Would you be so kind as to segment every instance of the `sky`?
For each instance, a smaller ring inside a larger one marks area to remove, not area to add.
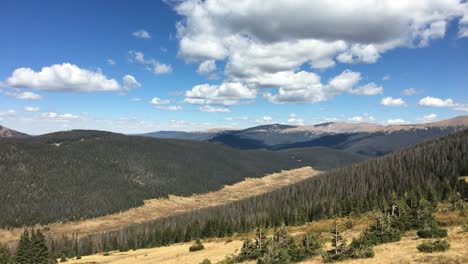
[[[307,125],[325,122],[371,122],[385,125],[430,122],[468,114],[468,3],[463,0],[416,0],[410,1],[374,0],[297,0],[243,1],[216,0],[198,1],[193,0],[137,1],[124,0],[78,1],[46,0],[42,1],[4,0],[0,5],[0,125],[34,135],[69,129],[98,129],[132,134],[163,130],[193,131],[214,128],[244,128],[263,124],[278,123],[294,125]]]

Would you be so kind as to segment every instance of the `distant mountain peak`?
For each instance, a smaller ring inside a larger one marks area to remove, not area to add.
[[[0,125],[0,138],[18,137],[27,137],[28,135],[24,133],[19,132],[8,128]]]

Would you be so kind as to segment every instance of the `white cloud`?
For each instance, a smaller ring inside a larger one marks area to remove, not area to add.
[[[129,51],[129,55],[131,56],[131,60],[142,64],[146,66],[146,69],[158,75],[161,74],[168,74],[172,72],[172,68],[171,65],[162,63],[157,60],[150,58],[151,59],[146,59],[143,53],[139,51]]]
[[[398,119],[390,119],[386,121],[387,124],[392,125],[397,125],[406,123],[406,121],[400,118],[396,118]]]
[[[298,118],[296,114],[295,113],[291,113],[289,116],[288,120],[286,121],[289,123],[293,123],[297,125],[304,125],[304,120],[302,118]]]
[[[249,119],[249,118],[245,116],[242,116],[238,117],[226,117],[223,119],[227,121],[238,120],[244,120],[244,121]]]
[[[183,109],[181,106],[173,105],[171,106],[156,106],[155,108],[160,110],[175,111],[179,111]]]
[[[200,63],[198,68],[197,71],[200,74],[208,74],[216,70],[216,65],[214,60],[206,60]]]
[[[60,118],[69,120],[74,119],[78,119],[79,117],[79,116],[68,113],[64,113],[66,114],[63,114],[59,116]]]
[[[99,71],[93,71],[79,68],[78,66],[68,63],[64,63],[62,64],[56,64],[42,68],[41,71],[37,72],[30,68],[19,68],[15,70],[6,82],[9,86],[16,88],[29,88],[37,90],[65,92],[83,92],[106,91],[116,91],[120,89],[120,87],[117,81],[113,79],[109,79]]]
[[[365,119],[361,116],[354,116],[350,118],[347,120],[354,122],[363,122],[364,120]]]
[[[110,58],[108,59],[107,60],[107,64],[111,66],[115,66],[116,64],[115,60],[114,60]]]
[[[157,97],[154,97],[150,102],[151,104],[156,105],[163,105],[168,104],[171,102],[168,100],[164,100]]]
[[[383,81],[387,81],[391,80],[391,75],[387,74],[382,78]]]
[[[402,106],[406,104],[406,102],[401,98],[385,97],[381,100],[381,104],[387,106]]]
[[[153,73],[156,74],[167,74],[172,72],[172,67],[170,65],[157,62],[154,64]]]
[[[320,78],[317,74],[311,72],[301,71],[296,73],[288,71],[261,75],[255,78],[251,78],[247,81],[262,86],[279,86],[277,94],[267,93],[263,95],[265,99],[272,103],[282,104],[285,103],[311,103],[325,101],[330,99],[334,96],[345,92],[347,93],[363,95],[374,95],[382,92],[383,88],[374,83],[370,83],[357,88],[353,88],[362,80],[360,72],[354,72],[349,70],[345,70],[340,74],[331,79],[327,84],[322,84]]]
[[[0,116],[7,116],[12,117],[16,115],[16,111],[13,109],[9,109],[9,110],[2,112],[0,112]]]
[[[138,102],[142,100],[141,98],[135,97],[133,98],[131,98],[130,101],[134,102]]]
[[[252,99],[256,97],[256,91],[240,83],[234,82],[227,82],[220,85],[214,85],[206,84],[198,85],[194,86],[191,90],[185,92],[186,97],[184,101],[188,103],[197,104],[209,104],[232,105],[239,104],[243,100],[248,99]]]
[[[376,84],[372,82],[365,85],[359,87],[355,89],[351,90],[351,93],[361,95],[377,95],[383,93],[383,87]]]
[[[40,111],[40,108],[39,107],[27,106],[23,108],[25,109],[23,110],[30,112],[36,112]]]
[[[269,116],[262,116],[264,117],[255,120],[255,123],[264,124],[271,123],[272,120],[273,122],[273,118]]]
[[[179,55],[191,62],[200,62],[208,60],[226,60],[225,72],[229,79],[239,81],[259,75],[288,71],[297,71],[304,63],[316,68],[332,67],[337,61],[343,63],[374,63],[379,59],[382,53],[400,47],[420,47],[427,46],[431,40],[444,37],[447,25],[463,16],[459,22],[460,36],[465,35],[464,25],[468,25],[467,4],[462,0],[404,1],[385,0],[379,1],[348,0],[333,4],[326,0],[309,1],[305,0],[295,1],[293,5],[288,0],[254,1],[239,1],[217,0],[206,1],[187,0],[176,3],[175,9],[183,18],[177,25],[177,32],[179,40]]]
[[[31,92],[17,92],[11,93],[7,92],[4,94],[17,98],[17,99],[30,100],[41,100],[42,98],[42,96],[38,94]]]
[[[448,98],[444,100],[443,99],[427,96],[420,100],[418,103],[420,106],[433,107],[452,107],[456,106],[452,99]]]
[[[421,93],[422,91],[418,89],[414,88],[407,88],[409,89],[404,89],[403,91],[403,95],[407,96],[411,96],[412,95]]]
[[[453,110],[460,111],[468,112],[468,104],[457,104],[453,109]]]
[[[123,89],[127,91],[129,91],[132,89],[136,88],[141,87],[141,84],[131,75],[125,75],[123,78]]]
[[[151,37],[151,35],[145,30],[141,29],[141,30],[136,31],[132,33],[133,36],[138,38],[145,39],[150,39]]]
[[[434,121],[437,117],[437,115],[433,113],[431,114],[425,115],[421,118],[417,119],[423,122],[430,122]]]
[[[208,105],[204,105],[199,108],[200,111],[205,112],[210,112],[227,113],[231,111],[227,108],[219,107],[213,107]]]

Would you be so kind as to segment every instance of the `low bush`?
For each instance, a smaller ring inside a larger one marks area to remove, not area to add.
[[[190,246],[189,250],[190,252],[202,250],[204,249],[204,247],[200,240],[198,239],[197,239],[194,245]]]
[[[418,237],[423,238],[440,238],[447,237],[447,229],[442,228],[438,226],[434,227],[433,227],[421,229],[417,231],[417,233]]]
[[[209,259],[205,259],[201,262],[199,263],[201,264],[211,264],[211,261]]]
[[[417,246],[417,248],[420,252],[424,252],[428,253],[433,252],[441,252],[445,251],[449,249],[450,245],[446,240],[437,240],[432,242],[426,241],[421,244]]]

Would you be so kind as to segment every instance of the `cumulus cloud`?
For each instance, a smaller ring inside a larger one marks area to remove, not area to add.
[[[448,23],[462,17],[459,21],[460,28],[459,37],[467,35],[465,24],[468,25],[467,4],[463,0],[405,1],[384,0],[380,1],[370,1],[348,0],[332,5],[326,0],[311,1],[301,0],[291,4],[288,0],[256,1],[241,1],[213,0],[209,1],[183,0],[174,5],[176,12],[185,18],[176,25],[179,41],[179,55],[188,61],[202,62],[208,60],[227,60],[225,71],[230,78],[242,78],[264,73],[274,73],[284,71],[294,71],[306,63],[315,68],[323,68],[332,67],[337,61],[343,63],[374,63],[379,59],[382,53],[400,47],[426,47],[432,40],[444,37]]]
[[[399,118],[395,119],[390,119],[386,121],[387,124],[392,125],[398,125],[406,123],[407,122],[403,119]]]
[[[30,68],[19,68],[15,70],[6,82],[9,86],[16,88],[29,88],[37,90],[63,92],[84,92],[107,91],[118,91],[121,87],[116,80],[107,78],[101,71],[93,71],[80,68],[74,64],[66,63],[61,64],[56,64],[42,68],[41,70],[37,72]]]
[[[141,84],[131,75],[125,75],[123,78],[123,89],[127,91],[129,91],[132,89],[136,88],[141,87]]]
[[[364,120],[365,119],[361,116],[354,116],[350,118],[347,120],[354,122],[363,122]]]
[[[200,111],[204,112],[208,112],[215,113],[215,112],[220,113],[227,113],[231,111],[227,108],[221,107],[213,107],[208,105],[204,105],[199,108]]]
[[[381,104],[385,106],[402,106],[406,104],[406,102],[401,98],[385,97],[381,100]]]
[[[150,39],[151,37],[151,35],[145,30],[141,29],[141,30],[136,31],[132,33],[133,36],[137,38],[146,39]]]
[[[208,74],[216,70],[216,65],[214,60],[207,60],[200,63],[198,68],[197,71],[200,74]]]
[[[387,74],[382,78],[383,81],[387,81],[391,80],[391,75]]]
[[[264,124],[271,123],[273,120],[274,119],[270,116],[263,116],[262,118],[256,119],[255,118],[255,123]]]
[[[116,64],[115,60],[114,60],[110,58],[108,59],[107,60],[107,64],[111,66],[115,66]]]
[[[287,121],[288,123],[292,123],[298,125],[304,125],[304,120],[302,118],[298,118],[295,113],[291,113],[289,116],[288,120]]]
[[[373,95],[381,93],[384,88],[373,83],[371,83],[355,88],[362,78],[360,72],[355,72],[346,70],[329,80],[328,84],[323,84],[319,76],[314,73],[305,71],[293,72],[288,71],[261,75],[254,78],[249,78],[249,82],[262,86],[279,86],[277,94],[267,93],[263,95],[265,99],[272,103],[280,104],[287,103],[311,103],[325,101],[330,99],[334,96],[344,93],[348,93],[362,95]]]
[[[185,102],[195,104],[208,104],[229,105],[233,105],[238,104],[247,99],[252,99],[256,97],[256,91],[246,86],[241,83],[235,82],[227,82],[220,85],[214,85],[206,84],[198,85],[194,86],[191,90],[185,92]]]
[[[25,100],[41,100],[42,98],[42,96],[38,94],[31,92],[22,92],[17,91],[13,92],[4,92],[5,95],[14,97],[15,98]]]
[[[351,93],[361,95],[377,95],[383,93],[383,87],[372,82],[365,85],[359,87],[355,89],[351,90]]]
[[[16,110],[12,109],[9,109],[9,110],[1,112],[0,111],[0,116],[5,116],[12,117],[16,115]]]
[[[36,112],[40,111],[40,108],[39,107],[27,106],[23,108],[25,109],[23,110],[30,112]]]
[[[168,104],[171,102],[168,100],[164,100],[157,97],[154,97],[150,102],[151,104],[156,105],[163,105]]]
[[[162,63],[157,60],[150,58],[151,59],[146,59],[144,53],[143,53],[139,51],[129,51],[129,55],[131,56],[131,60],[142,64],[145,65],[146,69],[158,75],[163,74],[168,74],[172,72],[172,68],[171,65]]]
[[[417,120],[419,120],[423,122],[430,122],[434,121],[437,117],[437,115],[433,113],[431,114],[425,115],[422,117]]]
[[[428,96],[423,98],[417,103],[421,106],[432,107],[452,107],[456,106],[452,99],[448,98],[444,100],[444,99],[437,98]]]
[[[453,109],[453,110],[460,111],[468,112],[468,104],[457,104]]]

